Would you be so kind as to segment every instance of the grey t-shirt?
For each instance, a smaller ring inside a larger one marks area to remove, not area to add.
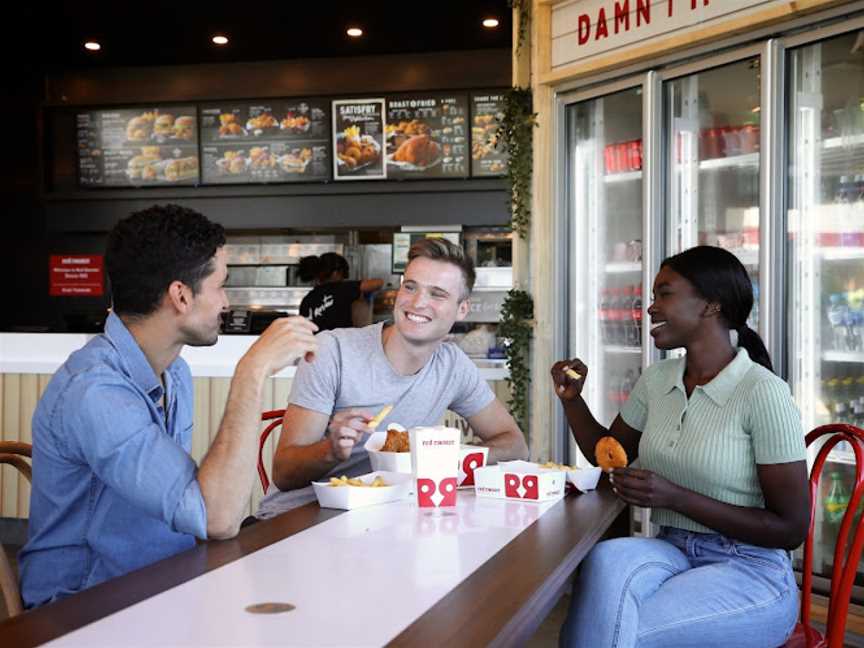
[[[289,403],[331,416],[338,411],[350,408],[364,408],[374,415],[385,405],[392,404],[394,408],[377,429],[385,429],[388,423],[397,423],[406,428],[437,424],[448,409],[466,418],[476,415],[496,398],[474,363],[454,343],[441,343],[424,367],[415,374],[406,377],[398,374],[385,356],[382,341],[383,322],[366,327],[325,331],[317,336],[319,347],[313,363],[300,362],[292,387]],[[272,484],[255,515],[260,518],[266,518],[314,500],[314,493],[311,486],[281,493]],[[370,472],[368,454],[364,449],[365,438],[354,447],[351,457],[331,470],[323,479],[344,474],[352,476]]]

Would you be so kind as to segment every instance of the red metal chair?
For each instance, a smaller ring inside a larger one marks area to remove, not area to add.
[[[285,413],[284,409],[268,411],[263,413],[261,418],[262,422],[271,421],[263,431],[259,440],[258,463],[258,472],[263,491],[266,493],[269,487],[270,481],[267,474],[263,459],[263,450],[266,442],[273,430],[282,425],[282,421]]]
[[[828,437],[818,453],[810,473],[810,494],[811,516],[808,534],[804,547],[804,558],[801,603],[801,618],[792,635],[783,648],[842,648],[852,588],[864,544],[864,525],[859,521],[849,544],[848,537],[864,491],[864,431],[854,426],[843,424],[828,424],[812,430],[805,438],[808,447],[818,439]],[[813,579],[812,575],[814,542],[815,514],[818,503],[819,481],[829,453],[841,441],[847,441],[852,447],[855,457],[855,486],[840,526],[835,547],[831,580],[831,591],[826,623],[827,638],[812,627],[810,611]]]

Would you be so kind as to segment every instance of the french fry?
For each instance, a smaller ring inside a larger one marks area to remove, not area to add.
[[[574,380],[580,380],[583,376],[571,368],[567,368],[564,372],[567,376]]]
[[[368,421],[367,425],[370,430],[375,430],[392,410],[394,406],[392,405],[385,405],[378,414]]]

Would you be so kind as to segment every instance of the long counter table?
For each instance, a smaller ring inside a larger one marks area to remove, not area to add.
[[[0,333],[0,374],[53,374],[65,361],[72,352],[84,346],[96,334],[6,333]],[[221,335],[215,345],[208,347],[184,347],[181,356],[187,361],[194,377],[231,377],[240,358],[256,340],[258,336],[240,335]],[[483,378],[490,382],[507,379],[508,373],[504,360],[474,359]],[[273,378],[294,378],[295,367],[287,367],[277,374]]]
[[[31,419],[37,403],[53,374],[73,352],[86,344],[93,334],[0,333],[0,439],[31,443]],[[214,347],[184,347],[182,355],[189,364],[194,378],[195,408],[193,427],[192,456],[199,463],[217,433],[229,392],[230,380],[237,362],[257,337],[222,335]],[[14,471],[8,470],[0,473],[0,518],[25,518],[29,516],[30,484]],[[287,404],[295,371],[295,367],[288,367],[267,382],[264,395],[263,411],[284,408]],[[509,400],[509,389],[505,380],[509,373],[503,361],[477,359],[481,374],[502,402]],[[278,441],[278,432],[271,435],[263,450],[265,465],[269,466]],[[256,511],[264,492],[256,485],[250,498],[249,513]],[[465,423],[449,411],[441,423],[465,429]]]
[[[205,543],[189,551],[0,624],[0,644],[24,648],[52,640],[55,646],[340,645],[381,645],[514,646],[523,644],[555,605],[577,565],[620,516],[624,508],[603,477],[596,491],[543,503],[476,498],[471,491],[460,491],[456,509],[428,511],[407,500],[343,513],[311,504],[243,529],[235,540]],[[274,615],[249,614],[245,607],[264,602],[289,603],[294,609]]]

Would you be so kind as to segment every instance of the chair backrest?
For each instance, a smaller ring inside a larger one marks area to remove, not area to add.
[[[10,617],[19,614],[23,611],[23,607],[17,580],[15,573],[3,549],[0,545],[0,585],[7,611]],[[6,441],[0,443],[0,464],[7,464],[11,465],[21,472],[28,482],[31,482],[31,467],[23,457],[32,457],[32,446],[26,443]]]
[[[851,445],[855,459],[855,485],[839,528],[834,553],[831,581],[831,593],[826,623],[828,646],[840,648],[843,644],[847,616],[853,584],[864,544],[864,525],[859,520],[849,544],[849,533],[864,493],[864,430],[848,424],[829,424],[814,429],[805,438],[808,447],[820,439],[827,437],[818,452],[810,473],[810,500],[811,512],[809,529],[804,548],[801,607],[801,622],[807,632],[811,629],[810,610],[813,578],[812,574],[816,509],[818,505],[819,483],[824,466],[832,449],[839,443],[845,441]]]
[[[263,431],[259,440],[258,463],[258,472],[263,491],[266,493],[270,483],[264,463],[263,456],[263,450],[266,442],[273,430],[282,425],[282,421],[285,411],[284,409],[268,411],[263,413],[261,418],[262,422],[271,421]]]

